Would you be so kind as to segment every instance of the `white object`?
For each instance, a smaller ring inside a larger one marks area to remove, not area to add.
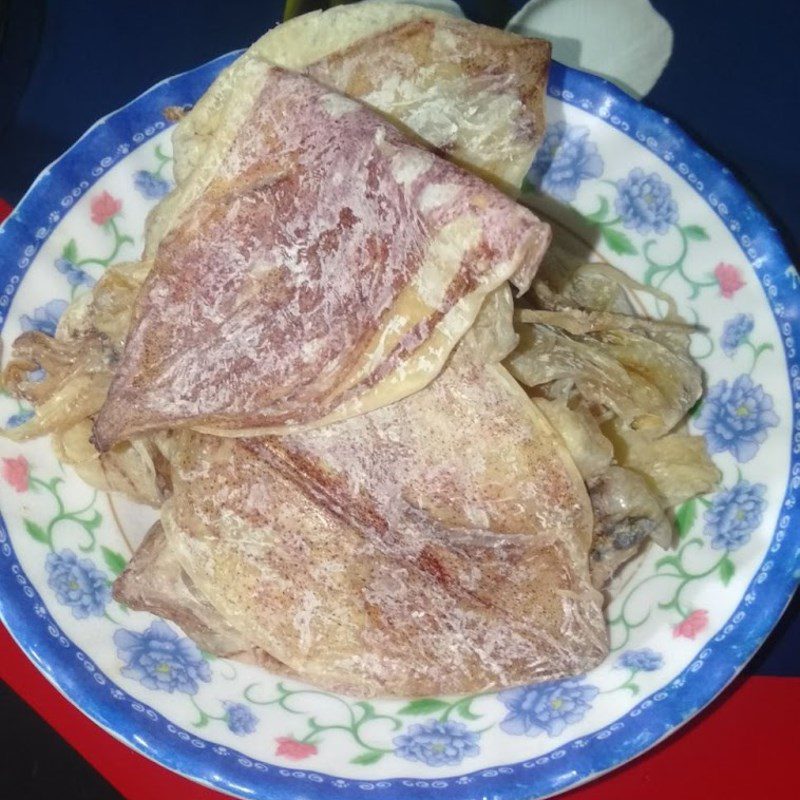
[[[578,68],[609,79],[638,99],[647,94],[663,72],[672,52],[673,32],[665,18],[655,11],[649,0],[530,0],[510,21],[506,29],[525,36],[546,38],[552,42],[554,59],[569,66]]]

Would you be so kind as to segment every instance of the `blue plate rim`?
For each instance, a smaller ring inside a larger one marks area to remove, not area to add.
[[[268,765],[190,734],[115,685],[60,630],[20,566],[0,515],[0,617],[16,642],[51,683],[78,708],[117,739],[169,769],[210,787],[245,797],[270,797],[276,800],[324,800],[333,786],[341,798],[360,798],[366,795],[420,800],[443,795],[453,800],[529,800],[558,793],[594,778],[640,755],[694,716],[734,679],[779,620],[800,581],[800,515],[792,483],[800,484],[800,368],[794,343],[800,340],[800,296],[790,260],[777,234],[727,168],[709,155],[672,121],[649,109],[604,79],[554,63],[547,93],[595,115],[654,152],[677,175],[699,192],[739,241],[761,283],[781,334],[789,373],[793,407],[790,472],[777,527],[766,555],[733,615],[685,670],[665,687],[646,698],[614,723],[532,760],[440,779],[399,778],[384,780],[342,779],[316,772]],[[54,190],[72,187],[59,204],[67,210],[96,180],[132,150],[166,127],[160,120],[163,107],[195,101],[219,71],[242,52],[237,51],[160,82],[124,106],[99,120],[69,149],[42,172],[0,230],[0,277],[8,279],[0,300],[0,330],[22,276],[61,215],[53,210]],[[778,296],[783,300],[780,313],[772,299]],[[38,616],[31,612],[38,604],[45,612]],[[97,161],[98,153],[116,153]]]

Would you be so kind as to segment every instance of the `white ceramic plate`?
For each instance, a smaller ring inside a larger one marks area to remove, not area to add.
[[[13,637],[66,696],[119,739],[170,768],[232,794],[261,798],[501,798],[511,800],[550,795],[623,763],[664,737],[711,700],[739,671],[774,625],[797,584],[799,531],[794,495],[799,481],[797,418],[800,376],[795,349],[800,301],[798,279],[774,232],[725,169],[695,146],[676,126],[597,78],[554,65],[549,88],[547,137],[528,178],[534,193],[595,239],[604,257],[639,280],[661,287],[675,297],[683,314],[708,329],[692,345],[707,375],[707,395],[692,423],[705,436],[725,479],[716,495],[687,503],[679,512],[681,538],[674,553],[652,550],[621,578],[608,611],[613,650],[606,662],[583,678],[470,697],[360,702],[272,676],[256,668],[205,657],[174,626],[127,610],[110,599],[109,585],[149,526],[153,512],[95,492],[58,464],[46,442],[0,443],[0,612]],[[93,127],[72,149],[44,172],[0,232],[0,321],[6,346],[25,328],[51,332],[68,299],[86,290],[110,263],[139,255],[145,214],[171,186],[170,133],[161,113],[165,106],[194,102],[232,56],[164,82]],[[15,425],[27,409],[0,397],[2,421]]]

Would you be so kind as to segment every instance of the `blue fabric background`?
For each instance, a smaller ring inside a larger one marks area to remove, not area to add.
[[[120,106],[166,76],[191,68],[216,56],[247,45],[278,20],[284,3],[262,0],[11,0],[8,24],[0,55],[0,196],[15,204],[41,169],[57,157],[99,117]],[[800,19],[795,0],[774,0],[758,3],[748,0],[652,0],[655,7],[671,22],[675,35],[674,53],[668,67],[646,102],[676,120],[710,152],[728,165],[764,208],[782,234],[796,264],[800,240]],[[786,616],[749,669],[762,674],[800,676],[800,599],[796,598]],[[473,20],[502,23],[522,1],[463,0],[462,6]]]

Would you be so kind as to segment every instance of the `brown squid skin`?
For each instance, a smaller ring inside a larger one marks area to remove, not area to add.
[[[113,594],[116,600],[135,610],[145,611],[173,620],[204,651],[222,657],[257,664],[276,674],[292,675],[291,671],[264,651],[252,646],[236,629],[232,628],[197,590],[168,545],[161,523],[157,522],[147,534],[124,571],[113,583]]]
[[[434,16],[408,20],[324,57],[306,67],[306,74],[352,97],[358,97],[379,111],[397,99],[394,118],[441,153],[516,194],[530,164],[529,154],[540,143],[545,127],[544,98],[550,61],[551,44],[544,40],[526,38],[449,17]],[[485,140],[477,147],[473,133],[482,127]],[[498,131],[497,120],[512,117],[509,125]]]
[[[137,299],[131,329],[107,399],[95,422],[95,441],[101,450],[132,436],[169,427],[193,427],[224,435],[297,427],[366,411],[362,397],[390,382],[396,390],[374,402],[374,408],[405,394],[403,376],[413,356],[436,335],[443,341],[427,358],[439,367],[474,319],[485,296],[519,273],[527,278],[541,259],[549,239],[549,227],[494,187],[416,144],[374,112],[302,75],[264,64],[262,89],[212,180],[159,245],[153,267]],[[436,375],[435,365],[427,370],[427,381]]]
[[[465,363],[456,358],[427,389],[385,408],[326,428],[279,437],[226,439],[185,432],[178,437],[173,462],[174,494],[161,513],[167,540],[194,586],[248,642],[267,652],[311,683],[364,696],[467,692],[565,676],[591,668],[606,655],[608,644],[600,594],[592,587],[588,562],[592,516],[582,479],[528,399],[499,366]]]

